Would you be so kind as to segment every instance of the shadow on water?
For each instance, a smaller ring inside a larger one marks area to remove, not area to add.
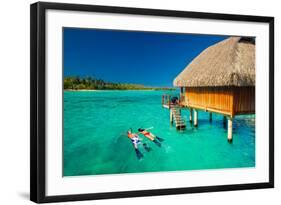
[[[100,105],[99,108],[116,108],[117,106],[109,104],[102,104],[104,105]]]
[[[136,101],[135,99],[121,99],[117,101],[120,103],[132,103]]]

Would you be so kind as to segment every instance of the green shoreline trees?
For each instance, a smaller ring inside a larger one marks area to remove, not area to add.
[[[67,90],[174,90],[174,88],[164,87],[148,87],[143,85],[137,84],[121,83],[117,83],[107,82],[101,79],[97,79],[92,77],[81,77],[78,76],[74,77],[65,77],[64,80],[64,89]]]

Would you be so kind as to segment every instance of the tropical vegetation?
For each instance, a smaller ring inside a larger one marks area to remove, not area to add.
[[[64,80],[64,89],[67,90],[172,90],[175,88],[163,87],[150,87],[139,84],[123,83],[119,83],[107,82],[101,79],[99,79],[92,77],[82,77],[76,76],[74,77],[65,77]]]

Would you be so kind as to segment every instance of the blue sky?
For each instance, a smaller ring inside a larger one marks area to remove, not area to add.
[[[226,38],[227,37],[221,36],[201,35],[151,32],[108,30],[90,29],[68,28],[64,28],[63,36],[64,38],[63,50],[64,54],[64,76],[91,76],[112,82],[129,83],[143,84],[149,86],[172,86],[173,79],[186,67],[186,65],[206,48]]]

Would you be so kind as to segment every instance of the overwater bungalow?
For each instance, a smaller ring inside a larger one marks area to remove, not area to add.
[[[180,96],[178,104],[179,109],[185,108],[190,110],[190,120],[194,122],[194,126],[198,126],[198,110],[202,110],[210,113],[210,120],[212,120],[212,113],[217,113],[224,116],[224,124],[228,123],[228,133],[227,137],[230,142],[232,141],[232,130],[233,120],[236,115],[251,114],[255,114],[255,39],[247,37],[231,37],[209,47],[202,52],[190,63],[186,67],[173,81],[174,86],[180,88]],[[169,96],[163,96],[162,101],[163,105],[169,105],[165,107],[174,109]],[[171,111],[171,118],[173,118],[173,111]],[[177,119],[182,118],[178,116]]]

